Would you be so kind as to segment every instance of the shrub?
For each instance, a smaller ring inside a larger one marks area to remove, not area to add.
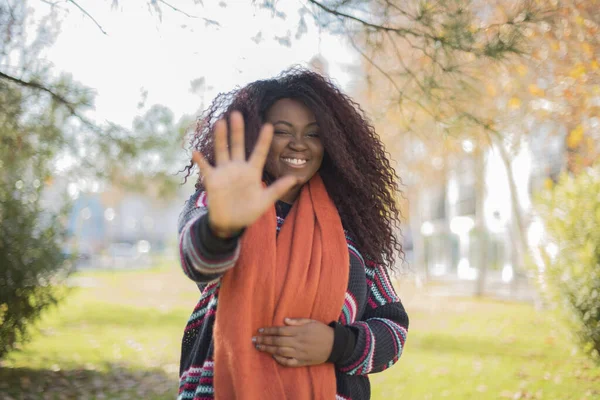
[[[51,283],[56,282],[64,260],[59,243],[62,236],[61,225],[57,223],[56,216],[50,216],[41,210],[39,204],[39,189],[25,190],[22,179],[8,182],[3,178],[0,187],[0,359],[20,344],[27,340],[30,328],[48,306],[55,304],[59,297],[57,290]]]
[[[600,166],[595,166],[576,176],[562,176],[556,185],[539,196],[538,209],[547,231],[548,238],[551,242],[544,252],[545,265],[542,277],[552,300],[561,307],[571,322],[574,331],[581,341],[584,350],[597,359],[600,352]]]

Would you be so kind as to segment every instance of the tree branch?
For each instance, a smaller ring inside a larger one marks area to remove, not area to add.
[[[67,0],[68,2],[73,4],[74,5],[82,12],[93,21],[103,34],[107,35],[107,33],[102,27],[95,19],[91,14],[90,14],[83,8],[77,3],[73,0]]]
[[[190,14],[180,9],[179,9],[163,0],[157,0],[161,3],[172,9],[173,11],[178,12],[190,18],[198,19],[199,17],[194,15],[190,15]]]
[[[390,32],[386,32],[386,34],[396,53],[397,58],[400,63],[406,72],[416,83],[424,94],[427,93],[425,89],[414,72],[410,69],[408,67],[405,63],[401,54],[395,42],[391,36]]]
[[[75,117],[79,120],[85,125],[89,128],[96,132],[100,132],[97,126],[86,118],[78,113],[75,107],[76,106],[63,96],[57,93],[45,86],[37,82],[33,81],[27,81],[8,75],[1,71],[0,72],[0,78],[10,81],[17,84],[21,86],[28,87],[40,91],[47,93],[56,101],[66,107],[69,111],[71,115]]]
[[[389,0],[384,1],[386,2],[387,6],[396,10],[402,15],[412,20],[415,20],[415,17],[411,15],[407,12],[396,5],[391,1]]]
[[[316,0],[308,0],[308,2],[313,4],[322,9],[323,11],[341,18],[348,19],[359,23],[364,26],[372,28],[376,30],[383,31],[387,31],[416,36],[423,36],[423,34],[404,28],[394,28],[381,25],[374,24],[351,15],[336,10],[328,7]]]
[[[207,24],[211,24],[213,25],[220,26],[219,22],[214,20],[202,17],[197,17],[199,16],[192,15],[178,8],[163,0],[157,0],[161,3],[172,9],[173,11],[178,12],[184,15],[189,18],[200,19],[204,20]]]
[[[31,81],[26,81],[6,74],[0,71],[0,78],[2,78],[11,81],[20,85],[46,92],[52,96],[55,100],[61,103],[67,107],[72,114],[76,114],[76,111],[72,103],[62,96],[56,93],[50,89],[37,82]]]
[[[39,0],[42,2],[49,5],[52,8],[56,7],[62,10],[67,10],[67,8],[59,7],[59,3],[63,2],[67,2],[69,0],[54,1],[54,2],[47,0]]]
[[[392,77],[388,73],[366,54],[360,49],[349,34],[347,33],[350,43],[357,52],[368,62],[384,76],[394,87],[398,93],[400,97],[401,101],[405,98],[414,103],[426,113],[432,117],[435,121],[439,121],[439,117],[435,115],[432,111],[427,109],[424,105],[417,101],[407,96],[405,92],[400,88]]]
[[[394,27],[376,24],[327,6],[316,0],[306,0],[327,13],[344,20],[350,20],[358,23],[365,27],[380,32],[392,32],[401,37],[412,36],[416,38],[426,39],[438,42],[443,46],[458,52],[470,53],[478,57],[495,58],[504,53],[520,53],[515,43],[511,42],[505,43],[498,40],[494,43],[485,43],[482,49],[471,45],[466,45],[459,43],[455,43],[442,35],[435,32],[428,32],[400,27]],[[502,26],[511,26],[514,30],[516,26],[525,25],[534,21],[530,15],[525,21],[518,21],[515,19],[510,19],[505,22],[492,25],[477,29],[476,33],[485,33],[492,28],[499,31]],[[419,17],[413,17],[411,21],[418,21]],[[411,19],[408,13],[403,14]],[[491,47],[492,44],[497,46],[497,48]]]

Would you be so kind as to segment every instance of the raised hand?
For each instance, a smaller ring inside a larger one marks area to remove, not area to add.
[[[263,187],[261,179],[273,134],[273,126],[266,123],[262,128],[257,143],[247,161],[245,157],[244,134],[244,122],[241,113],[235,111],[230,115],[231,137],[231,153],[228,148],[227,125],[224,120],[217,121],[215,125],[215,159],[216,163],[214,167],[209,164],[201,153],[194,151],[192,157],[194,162],[199,166],[208,200],[208,211],[210,228],[218,235],[226,237],[253,223],[279,198],[297,184],[296,178],[290,176],[282,177],[267,187]]]
[[[260,329],[257,336],[253,337],[252,340],[257,350],[271,354],[279,364],[290,367],[317,365],[325,363],[331,354],[334,340],[334,329],[327,325],[319,321],[304,318],[296,319],[286,318],[284,322],[288,326],[270,327]]]

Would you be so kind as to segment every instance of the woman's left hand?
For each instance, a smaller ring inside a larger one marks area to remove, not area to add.
[[[284,321],[287,326],[279,327],[267,327],[260,329],[257,335],[252,339],[257,350],[272,354],[274,359],[282,365],[290,367],[317,365],[325,363],[331,354],[334,340],[334,329],[323,323],[315,320],[307,319],[296,319],[286,318]]]

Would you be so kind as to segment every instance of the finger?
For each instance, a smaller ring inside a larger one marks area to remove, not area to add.
[[[192,159],[195,164],[199,167],[200,173],[203,176],[205,176],[212,171],[212,167],[206,159],[201,153],[197,151],[193,151],[192,155]]]
[[[298,326],[305,325],[310,323],[315,322],[315,321],[311,319],[301,318],[285,318],[284,321],[285,324],[291,326]]]
[[[294,329],[290,327],[269,327],[265,328],[262,328],[258,330],[259,335],[264,336],[294,336]]]
[[[225,120],[220,120],[215,123],[214,131],[215,129],[215,156],[216,166],[221,165],[226,162],[230,160],[229,154],[227,138],[227,126]]]
[[[245,161],[244,136],[244,122],[242,114],[237,111],[233,111],[230,116],[231,142],[231,159],[235,161]]]
[[[261,129],[257,142],[255,146],[249,159],[249,163],[254,167],[258,169],[262,172],[269,152],[270,146],[273,136],[273,126],[270,124],[265,124]]]
[[[257,350],[274,355],[285,357],[290,358],[288,357],[293,357],[296,353],[295,349],[288,347],[283,347],[264,345],[258,344],[255,346]]]
[[[294,347],[295,339],[289,336],[257,336],[252,339],[254,343],[259,344],[275,346],[282,347]]]
[[[290,176],[284,176],[284,177],[277,179],[273,184],[269,185],[263,193],[266,202],[273,203],[279,199],[293,187],[299,183],[296,177]]]
[[[284,357],[277,355],[273,355],[273,358],[280,364],[284,366],[291,367],[296,367],[303,366],[303,364],[299,362],[296,358],[292,358]]]

